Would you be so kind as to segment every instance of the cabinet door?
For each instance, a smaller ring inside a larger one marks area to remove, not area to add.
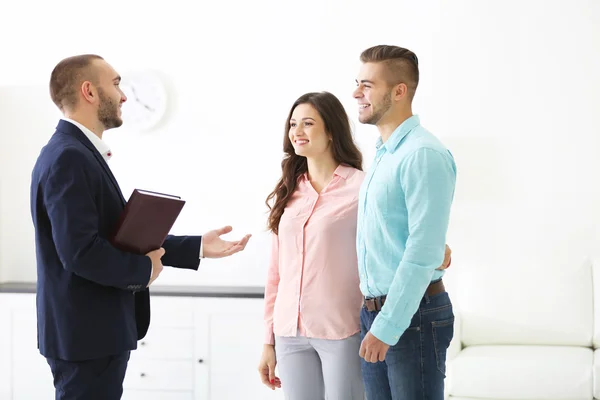
[[[161,391],[147,390],[124,390],[122,400],[195,400],[194,396],[192,392]]]
[[[283,399],[283,395],[281,390],[272,391],[261,383],[257,368],[263,345],[263,299],[224,299],[209,308],[213,311],[210,315],[209,327],[210,375],[210,399]]]
[[[209,368],[209,342],[208,338],[209,326],[209,317],[206,313],[205,309],[195,307],[194,314],[194,390],[194,400],[204,400],[215,399],[210,397],[209,388],[209,377],[210,373]],[[196,306],[196,302],[193,304]]]
[[[155,296],[151,297],[152,319],[148,333],[138,344],[137,350],[132,352],[124,383],[124,400],[150,400],[154,399],[169,400],[191,399],[207,400],[206,384],[208,373],[202,365],[197,366],[199,358],[205,358],[204,354],[198,354],[197,335],[206,326],[205,322],[195,322],[194,298],[184,297],[179,298]],[[206,337],[200,339],[200,343],[206,347]]]
[[[8,294],[0,294],[0,399],[10,399],[12,390],[11,371],[12,349],[11,341],[12,335],[11,312],[8,306]]]
[[[22,302],[11,310],[12,332],[12,386],[13,400],[50,399],[54,398],[54,392],[53,379],[50,368],[46,360],[39,352],[37,346],[37,319],[35,307],[35,296],[31,295],[23,298]]]

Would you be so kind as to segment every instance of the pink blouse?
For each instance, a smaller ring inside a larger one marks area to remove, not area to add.
[[[299,334],[311,338],[340,339],[348,337],[360,331],[359,317],[363,299],[359,286],[356,245],[358,194],[365,173],[352,167],[340,165],[335,171],[333,179],[319,194],[314,190],[306,174],[300,178],[297,188],[290,199],[281,218],[278,235],[273,234],[271,254],[265,290],[265,343],[274,345],[274,336],[295,336]]]

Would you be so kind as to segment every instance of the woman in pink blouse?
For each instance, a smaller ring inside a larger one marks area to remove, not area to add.
[[[258,368],[263,383],[272,389],[283,387],[286,399],[311,400],[330,399],[363,400],[365,396],[360,367],[360,310],[364,300],[359,289],[356,244],[358,194],[364,175],[362,168],[362,154],[354,142],[348,117],[342,104],[335,96],[327,92],[303,94],[292,106],[286,123],[284,143],[285,158],[282,163],[282,176],[267,201],[274,200],[267,223],[272,233],[272,247],[265,293],[265,333],[263,354]],[[275,375],[276,364],[280,378]]]

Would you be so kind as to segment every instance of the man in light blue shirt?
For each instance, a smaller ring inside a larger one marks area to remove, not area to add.
[[[419,81],[418,60],[414,52],[395,46],[375,46],[361,53],[362,63],[354,95],[359,105],[359,119],[360,123],[376,125],[380,133],[375,159],[365,178],[360,191],[357,240],[357,250],[361,290],[366,299],[361,314],[362,343],[360,350],[364,383],[368,400],[415,399],[420,398],[443,399],[446,351],[453,336],[454,315],[451,302],[442,282],[443,271],[437,269],[443,261],[450,210],[455,191],[456,167],[452,155],[437,138],[420,125],[419,117],[413,115],[411,104]]]

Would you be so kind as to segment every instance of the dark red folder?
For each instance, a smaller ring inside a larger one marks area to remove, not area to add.
[[[146,190],[135,189],[129,199],[117,225],[112,241],[113,245],[121,250],[144,255],[153,250],[160,248],[179,215],[185,203],[180,197]]]

